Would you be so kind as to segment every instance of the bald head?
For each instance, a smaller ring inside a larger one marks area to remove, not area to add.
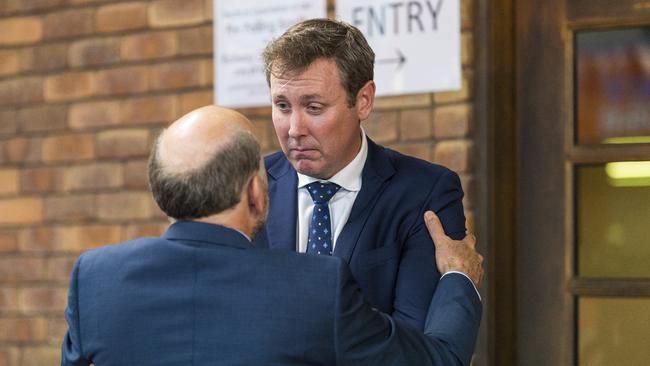
[[[233,110],[217,106],[205,106],[190,112],[171,124],[161,135],[158,142],[158,158],[161,165],[168,173],[177,174],[191,171],[201,168],[213,157],[215,153],[235,137],[243,133],[252,134],[252,124],[245,116]]]
[[[248,119],[236,111],[216,106],[206,106],[190,112],[173,123],[160,135],[151,152],[149,163],[149,181],[152,193],[159,206],[168,216],[178,219],[196,219],[217,214],[232,207],[238,203],[243,189],[252,176],[260,170],[260,147],[252,132],[252,125]]]

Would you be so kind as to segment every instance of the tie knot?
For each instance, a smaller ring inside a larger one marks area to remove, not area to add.
[[[323,204],[328,202],[340,188],[340,186],[334,183],[328,182],[318,182],[318,181],[309,184],[306,186],[310,195],[312,199],[315,204]]]

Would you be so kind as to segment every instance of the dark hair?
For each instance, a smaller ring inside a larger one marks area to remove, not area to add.
[[[232,138],[217,150],[213,157],[205,164],[197,169],[180,173],[168,171],[159,161],[158,152],[160,137],[156,140],[151,151],[148,166],[149,184],[154,198],[159,207],[170,217],[180,220],[194,219],[213,215],[233,207],[240,201],[240,196],[244,187],[251,177],[258,172],[260,159],[260,146],[250,133],[242,131],[234,134]]]
[[[291,27],[282,35],[267,45],[263,53],[267,82],[270,86],[270,74],[281,75],[287,72],[301,72],[308,68],[311,63],[320,58],[333,59],[336,63],[343,86],[347,92],[349,108],[356,104],[356,97],[358,92],[368,81],[373,80],[374,54],[362,33],[352,25],[339,21],[327,19],[311,19],[298,23]]]

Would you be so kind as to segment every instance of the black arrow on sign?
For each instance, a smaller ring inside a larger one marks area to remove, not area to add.
[[[406,58],[399,49],[396,49],[396,51],[397,57],[393,58],[381,59],[379,59],[375,62],[378,64],[384,64],[397,63],[397,67],[399,70],[406,61]]]

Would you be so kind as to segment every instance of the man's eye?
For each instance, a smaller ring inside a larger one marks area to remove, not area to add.
[[[307,111],[312,114],[317,114],[321,113],[323,109],[322,106],[318,105],[308,105],[307,107]]]
[[[276,102],[275,105],[280,111],[285,112],[289,110],[290,108],[288,103],[284,102]]]

